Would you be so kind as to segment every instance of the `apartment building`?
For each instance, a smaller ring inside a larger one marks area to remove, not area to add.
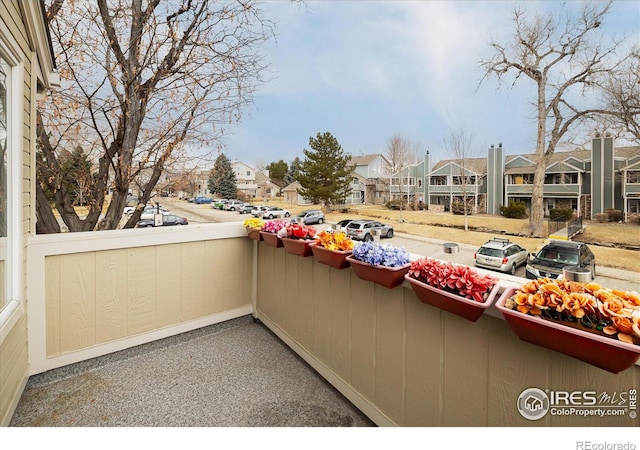
[[[503,146],[490,146],[486,158],[470,158],[463,160],[444,160],[433,165],[428,151],[422,161],[406,168],[392,176],[390,189],[392,198],[402,198],[411,202],[424,202],[431,211],[446,211],[452,203],[465,197],[476,213],[500,214],[500,207],[512,201],[520,201],[530,206],[533,193],[533,180],[536,163],[535,154],[505,155]],[[609,209],[622,211],[626,221],[635,220],[640,216],[640,146],[616,147],[612,135],[597,133],[593,138],[591,148],[556,153],[551,157],[545,171],[544,192],[544,207],[547,215],[552,208],[571,208],[588,220]]]

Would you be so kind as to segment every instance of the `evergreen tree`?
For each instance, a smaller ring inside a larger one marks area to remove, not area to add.
[[[316,138],[310,137],[309,142],[310,150],[304,149],[305,159],[300,166],[300,170],[296,178],[301,183],[300,194],[314,203],[324,202],[325,208],[333,204],[342,202],[351,189],[350,185],[354,166],[349,165],[351,156],[345,153],[336,139],[328,132],[317,134]]]
[[[73,204],[83,206],[89,203],[92,199],[92,187],[94,180],[94,176],[92,173],[92,164],[82,147],[77,146],[72,153],[66,152],[60,158],[61,163],[60,167],[64,187],[73,200]]]
[[[216,194],[226,199],[236,198],[237,190],[236,177],[229,160],[222,152],[216,159],[208,181],[208,186],[209,190],[212,194]]]
[[[273,162],[266,166],[266,168],[269,172],[269,176],[271,181],[275,184],[281,189],[285,186],[285,177],[287,176],[289,169],[287,163],[282,159],[277,162]]]
[[[296,156],[289,166],[288,172],[284,180],[284,185],[286,186],[296,181],[296,178],[300,170],[300,167],[302,163],[299,157]]]

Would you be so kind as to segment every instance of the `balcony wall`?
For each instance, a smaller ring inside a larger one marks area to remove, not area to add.
[[[317,263],[313,257],[303,258],[246,238],[240,222],[165,229],[128,230],[35,237],[28,246],[28,331],[31,374],[72,363],[251,313],[256,316],[378,425],[423,426],[640,426],[640,419],[617,417],[546,416],[535,423],[520,417],[515,404],[522,390],[532,387],[553,390],[590,390],[612,394],[640,388],[640,366],[636,366],[616,375],[548,350],[519,341],[493,307],[474,323],[419,302],[408,284],[391,290],[358,279],[350,269],[339,270]],[[521,282],[505,275],[503,282]]]
[[[580,189],[581,185],[577,184],[545,184],[543,187],[543,194],[546,196],[558,195],[563,196],[572,195],[576,196],[580,194]],[[505,187],[505,191],[507,195],[531,195],[533,190],[533,184],[507,184]]]
[[[532,387],[553,390],[590,390],[612,394],[640,388],[640,367],[636,366],[616,375],[558,353],[520,341],[493,307],[475,323],[421,303],[407,284],[392,290],[358,279],[350,269],[339,270],[317,263],[313,257],[302,258],[260,242],[258,256],[257,316],[273,331],[357,406],[379,425],[420,426],[639,426],[640,420],[627,417],[605,417],[547,416],[536,422],[527,421],[517,412],[516,403],[523,390]],[[519,280],[505,275],[512,283]]]
[[[36,236],[29,244],[29,300],[28,305],[30,374],[36,373],[251,313],[254,266],[253,249],[241,225],[230,223],[166,228],[78,233],[49,236]]]

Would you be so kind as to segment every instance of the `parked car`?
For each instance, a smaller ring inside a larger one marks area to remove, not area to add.
[[[175,226],[188,225],[188,219],[186,218],[170,214],[161,216],[163,219],[162,226]],[[140,228],[147,227],[154,227],[155,223],[154,218],[150,218],[152,219],[147,219],[138,221],[136,227]]]
[[[337,222],[336,226],[336,230],[339,231],[344,230],[344,229],[348,224],[354,220],[355,219],[345,219],[338,222]]]
[[[474,260],[475,266],[483,268],[495,270],[515,275],[517,268],[526,264],[529,255],[528,251],[517,244],[507,239],[501,238],[493,238],[482,245],[474,254]]]
[[[589,270],[592,281],[596,275],[596,265],[595,256],[586,243],[577,242],[553,240],[540,249],[535,255],[531,254],[526,266],[526,277],[530,279],[534,279],[542,277],[556,278],[563,273],[563,268],[569,266],[573,266]]]
[[[276,206],[269,206],[262,212],[262,218],[266,219],[283,218],[287,218],[291,215],[289,211]]]
[[[254,205],[248,203],[246,203],[237,209],[240,214],[251,214],[254,208]]]
[[[292,223],[299,223],[307,225],[320,224],[324,223],[325,217],[323,212],[319,210],[305,210],[290,219]]]
[[[158,211],[157,207],[146,206],[141,215],[139,220],[144,220],[149,219],[153,220],[154,216]],[[164,215],[166,215],[170,214],[170,211],[163,207],[159,207],[159,212]]]
[[[223,209],[225,205],[229,200],[225,199],[215,200],[211,205],[212,207],[213,208],[222,210]]]
[[[261,218],[263,213],[268,207],[269,206],[263,205],[257,205],[252,209],[251,214],[255,217],[259,217]]]
[[[192,203],[199,204],[208,204],[212,203],[213,199],[208,197],[202,196],[198,196],[194,198],[194,202]]]
[[[374,239],[374,232],[377,232],[381,238],[392,238],[394,233],[393,227],[392,225],[384,224],[378,221],[372,220],[355,220],[348,223],[344,229],[349,236],[354,240],[371,241]]]
[[[224,203],[223,209],[229,211],[235,211],[243,205],[245,203],[239,200],[232,199],[234,200],[229,200],[225,205]]]

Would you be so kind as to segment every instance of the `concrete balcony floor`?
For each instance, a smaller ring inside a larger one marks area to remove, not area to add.
[[[30,377],[10,425],[14,427],[370,427],[375,425],[264,326],[249,316],[239,318],[76,364],[63,367]]]

